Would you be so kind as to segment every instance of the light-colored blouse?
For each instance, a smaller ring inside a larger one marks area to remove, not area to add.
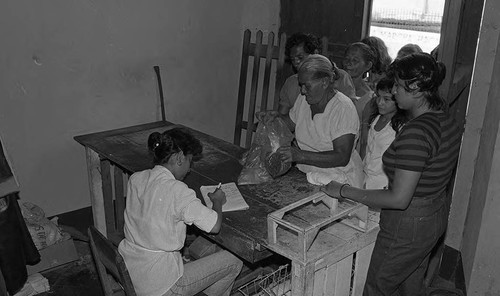
[[[311,109],[304,96],[300,95],[294,105],[289,114],[291,119],[295,124],[295,135],[299,148],[303,150],[316,152],[329,151],[333,150],[333,146],[332,141],[343,135],[353,134],[357,140],[359,128],[359,120],[354,106],[350,98],[338,91],[334,96],[327,104],[323,113],[315,114],[313,119]],[[362,183],[362,162],[357,151],[353,148],[349,162],[345,167],[325,168],[321,168],[309,165],[299,164],[297,166],[302,172],[306,173],[310,183],[321,185],[326,184],[333,180],[340,182],[352,184],[352,186],[361,187]]]
[[[125,221],[124,231],[125,237],[119,245],[119,252],[123,257],[138,296],[160,296],[167,292],[183,274],[183,263],[180,251],[184,244],[186,233],[186,225],[194,224],[203,231],[208,232],[214,227],[218,216],[216,212],[204,206],[196,196],[195,192],[184,183],[175,179],[174,175],[165,167],[157,165],[154,168],[135,173],[130,178],[128,184],[126,206],[124,217]]]

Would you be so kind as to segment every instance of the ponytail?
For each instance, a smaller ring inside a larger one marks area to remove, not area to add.
[[[175,154],[182,151],[184,155],[193,154],[193,160],[197,160],[201,158],[202,152],[202,146],[199,140],[192,136],[190,132],[183,128],[173,128],[162,133],[154,132],[149,135],[147,144],[149,150],[153,155],[153,160],[155,165],[166,163],[174,153]]]

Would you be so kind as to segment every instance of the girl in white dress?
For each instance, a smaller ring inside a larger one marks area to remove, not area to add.
[[[394,96],[391,92],[394,82],[392,79],[384,77],[378,82],[375,94],[375,100],[372,101],[377,105],[372,108],[374,111],[368,119],[369,127],[367,140],[366,153],[363,161],[364,181],[364,189],[382,189],[387,187],[388,183],[387,177],[383,170],[382,155],[392,142],[396,134],[405,122],[405,116],[403,111],[397,107]]]

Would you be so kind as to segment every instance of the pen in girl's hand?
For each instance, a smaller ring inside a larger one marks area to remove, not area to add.
[[[213,192],[214,194],[217,190],[221,189],[221,185],[223,184],[219,183]]]

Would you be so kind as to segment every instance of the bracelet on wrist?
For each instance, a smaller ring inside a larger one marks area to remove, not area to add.
[[[342,195],[342,191],[345,186],[350,186],[350,184],[346,183],[345,183],[340,187],[339,192],[339,196],[342,198],[346,198],[346,197]]]

